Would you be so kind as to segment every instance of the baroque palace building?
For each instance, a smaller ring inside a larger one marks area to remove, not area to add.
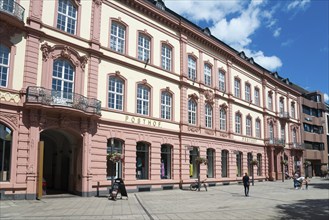
[[[267,70],[241,52],[235,50],[213,36],[208,28],[202,29],[164,6],[163,1],[141,0],[59,0],[49,1],[0,0],[0,162],[0,199],[35,199],[39,188],[38,177],[42,173],[47,185],[47,193],[67,192],[83,196],[91,196],[97,193],[107,193],[112,178],[122,178],[129,192],[188,187],[199,176],[211,186],[241,181],[244,172],[254,176],[255,181],[272,180],[281,180],[285,170],[291,175],[294,171],[304,172],[303,146],[301,142],[301,94],[289,80]],[[107,155],[114,152],[120,153],[124,159],[115,162],[107,159]],[[197,166],[197,158],[206,158],[209,163]],[[251,161],[257,162],[258,166],[254,166]]]

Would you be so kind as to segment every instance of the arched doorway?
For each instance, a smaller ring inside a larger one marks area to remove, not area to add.
[[[78,135],[63,129],[49,129],[40,133],[40,141],[44,141],[44,148],[43,177],[46,184],[46,194],[48,195],[68,193],[77,194],[77,192],[81,192],[81,173],[82,166],[81,162],[82,148],[82,137]]]

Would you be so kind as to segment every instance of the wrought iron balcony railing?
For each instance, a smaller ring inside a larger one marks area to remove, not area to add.
[[[4,12],[16,17],[17,18],[21,21],[23,21],[24,17],[25,9],[19,4],[13,0],[0,0],[0,11],[3,12]]]
[[[27,88],[27,103],[37,103],[50,106],[62,106],[76,109],[81,110],[85,112],[94,114],[101,115],[101,101],[93,98],[87,98],[79,94],[68,92],[51,90],[41,87],[37,87],[31,86]]]
[[[289,148],[292,149],[298,149],[302,150],[306,148],[304,147],[306,147],[304,143],[300,143],[292,142],[288,144]]]
[[[266,138],[265,140],[264,138],[265,144],[266,145],[279,146],[283,146],[285,145],[285,141],[284,139],[274,138]]]

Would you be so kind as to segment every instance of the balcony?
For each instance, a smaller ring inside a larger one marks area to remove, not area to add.
[[[268,146],[273,146],[284,147],[285,145],[285,141],[284,139],[274,138],[266,138],[265,140],[264,138],[265,145]]]
[[[305,144],[303,143],[299,143],[293,142],[288,144],[288,148],[294,150],[305,150]]]
[[[45,106],[70,108],[82,111],[86,113],[92,114],[100,116],[101,114],[101,101],[93,98],[87,98],[79,94],[67,92],[51,90],[40,87],[31,87],[31,86],[27,88],[26,99],[26,103],[31,104],[40,104]]]
[[[0,20],[2,20],[14,26],[19,27],[23,27],[24,25],[24,17],[25,9],[19,4],[13,0],[0,0]]]
[[[288,120],[289,118],[289,113],[287,112],[279,112],[279,114],[278,114],[281,119],[285,119]]]

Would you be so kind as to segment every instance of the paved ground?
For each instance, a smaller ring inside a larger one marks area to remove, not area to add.
[[[322,219],[329,219],[329,179],[312,178],[311,182],[308,190],[296,190],[292,188],[293,185],[292,180],[272,182],[256,182],[255,185],[250,187],[250,197],[245,197],[243,193],[243,186],[235,184],[222,186],[208,187],[208,191],[195,192],[187,190],[170,190],[162,191],[133,193],[129,194],[129,199],[124,198],[121,200],[113,201],[103,197],[91,197],[85,198],[73,196],[62,196],[45,198],[40,201],[35,200],[31,201],[23,200],[0,201],[0,219],[149,219],[153,220],[158,219],[311,219],[315,220]]]

